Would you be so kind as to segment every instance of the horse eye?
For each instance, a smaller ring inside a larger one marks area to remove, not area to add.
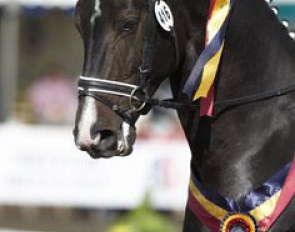
[[[137,20],[128,20],[130,21],[126,21],[124,24],[122,29],[124,30],[122,31],[131,31],[135,29],[136,29],[136,28],[138,24]]]

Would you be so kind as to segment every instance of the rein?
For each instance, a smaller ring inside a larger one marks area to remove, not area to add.
[[[84,86],[78,89],[83,92],[86,86],[88,87],[87,92],[96,93],[98,92],[107,94],[111,94],[121,96],[128,97],[129,99],[130,106],[133,110],[140,111],[146,106],[153,107],[160,107],[178,110],[197,110],[201,107],[199,102],[194,103],[190,102],[180,102],[173,99],[167,99],[161,100],[157,98],[153,98],[142,95],[137,97],[134,93],[141,90],[141,88],[135,85],[130,85],[125,83],[114,81],[116,82],[93,78],[84,77],[80,76],[79,86]],[[217,101],[214,103],[214,107],[220,110],[224,110],[228,108],[240,106],[260,101],[268,100],[273,98],[283,96],[295,92],[295,84],[285,86],[275,89],[266,91],[261,93],[257,93],[252,95],[229,99]],[[132,104],[133,100],[140,101],[141,108],[137,108]]]
[[[235,107],[260,101],[268,100],[277,97],[283,96],[293,92],[295,92],[295,84],[290,85],[286,86],[276,89],[267,91],[264,92],[242,97],[223,100],[217,101],[214,104],[214,108],[219,108],[219,110],[224,110],[231,107]],[[196,110],[200,108],[200,103],[198,102],[194,104],[190,102],[185,103],[181,102],[178,102],[172,99],[161,100],[153,98],[148,98],[144,100],[146,103],[151,105],[155,107],[161,107],[174,109],[179,110]]]

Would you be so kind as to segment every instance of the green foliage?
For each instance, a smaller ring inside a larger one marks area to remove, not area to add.
[[[168,220],[166,217],[155,211],[151,208],[150,203],[147,197],[144,201],[139,207],[123,216],[117,221],[114,226],[112,226],[108,232],[176,232],[176,225]]]

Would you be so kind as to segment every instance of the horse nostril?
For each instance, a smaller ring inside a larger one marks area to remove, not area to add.
[[[95,143],[92,145],[94,145],[96,149],[100,150],[115,149],[117,144],[117,137],[116,133],[110,130],[103,130],[99,132],[100,137],[99,138],[99,143]]]
[[[113,131],[109,130],[104,130],[100,131],[100,134],[101,140],[104,140],[108,138],[109,137],[111,137],[115,135],[115,133]]]
[[[77,129],[74,133],[75,139],[75,143],[77,148],[82,151],[90,151],[92,146],[95,146],[99,144],[100,142],[100,137],[101,139],[100,133],[99,133],[95,135],[91,136],[87,133],[83,133],[79,132],[77,134]]]
[[[76,136],[75,140],[77,148],[82,151],[90,152],[92,155],[97,153],[98,155],[101,152],[113,151],[117,149],[117,133],[111,130],[103,130],[99,131],[96,131],[94,134],[93,131],[89,134],[90,133],[82,133],[83,131],[76,134]]]
[[[89,151],[89,147],[85,145],[80,143],[76,143],[76,146],[79,150],[84,151]]]

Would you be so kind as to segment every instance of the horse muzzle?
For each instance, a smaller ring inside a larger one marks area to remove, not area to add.
[[[130,154],[133,150],[133,146],[135,142],[136,138],[136,131],[135,127],[123,122],[121,125],[120,130],[116,132],[108,130],[99,131],[96,135],[91,137],[91,139],[85,139],[80,137],[79,132],[74,132],[75,136],[76,147],[82,151],[86,151],[91,157],[96,159],[99,158],[110,158],[114,156],[126,156]]]

